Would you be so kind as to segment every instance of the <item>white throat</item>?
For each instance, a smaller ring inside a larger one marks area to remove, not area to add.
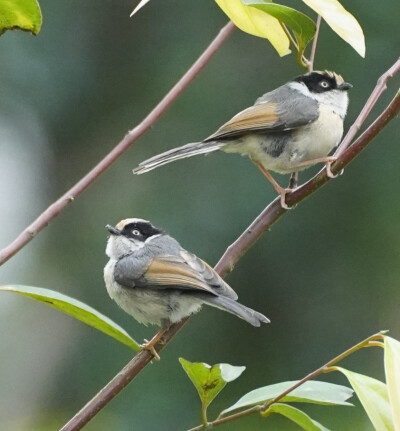
[[[144,242],[140,241],[120,235],[120,236],[111,235],[108,240],[106,250],[106,255],[112,259],[118,259],[125,255],[133,253],[142,248],[147,244],[153,240],[161,236],[161,234],[157,234],[147,238]]]
[[[342,119],[346,116],[349,100],[348,95],[346,91],[338,90],[333,90],[321,93],[310,92],[306,85],[303,83],[296,82],[292,82],[288,85],[293,89],[308,97],[311,97],[319,103],[330,107],[335,114],[339,115]]]
[[[311,96],[320,103],[329,106],[333,111],[343,119],[346,115],[349,101],[348,95],[346,91],[338,90],[332,90],[327,92],[321,93],[315,93]]]
[[[140,241],[131,240],[121,235],[119,236],[111,235],[108,240],[106,250],[106,255],[112,259],[118,259],[125,255],[129,254],[138,250],[144,247],[145,243]]]

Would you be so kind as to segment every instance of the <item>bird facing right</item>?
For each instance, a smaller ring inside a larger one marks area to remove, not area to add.
[[[254,162],[281,196],[281,205],[286,209],[285,196],[290,190],[280,186],[268,171],[286,174],[298,171],[321,162],[326,164],[328,175],[332,176],[329,164],[336,159],[327,156],[340,141],[343,133],[343,122],[347,112],[348,102],[347,90],[353,86],[345,81],[340,75],[329,71],[313,71],[296,78],[257,99],[254,105],[240,112],[210,136],[202,141],[188,144],[155,156],[141,163],[133,172],[138,175],[173,161],[199,154],[205,154],[220,150],[225,152],[246,155]]]

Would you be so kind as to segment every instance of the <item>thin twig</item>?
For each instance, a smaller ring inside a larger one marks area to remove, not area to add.
[[[135,356],[119,374],[112,380],[79,412],[63,427],[60,431],[74,431],[79,430],[118,393],[150,362],[153,357],[149,351],[143,350]],[[215,267],[216,271],[222,276],[229,272],[240,257],[253,245],[266,229],[272,226],[286,211],[281,208],[279,196],[266,208],[234,243],[228,248]],[[398,94],[381,115],[377,119],[340,158],[332,168],[333,172],[339,171],[356,156],[357,152],[362,150],[388,123],[400,111],[400,95]],[[323,170],[311,180],[287,196],[287,203],[293,205],[299,202],[315,191],[329,180]],[[161,351],[188,320],[190,318],[185,318],[180,322],[171,326],[163,335],[160,341],[154,346],[157,352]],[[259,411],[260,407],[255,406],[254,411]]]
[[[310,54],[310,57],[308,61],[308,71],[310,72],[312,71],[314,67],[314,63],[316,52],[317,45],[319,34],[320,27],[321,23],[321,15],[318,15],[316,23],[316,31],[314,37]]]
[[[378,117],[361,135],[352,145],[348,147],[331,167],[332,172],[335,174],[339,173],[341,170],[357,156],[361,153],[361,152],[368,144],[386,125],[390,121],[399,113],[400,107],[400,91],[399,89],[394,98],[388,106]]]
[[[383,339],[384,333],[380,332],[369,337],[337,356],[292,385],[292,386],[271,400],[263,404],[257,405],[228,416],[223,417],[219,417],[214,421],[208,423],[207,426],[212,427],[226,423],[257,412],[265,412],[272,404],[276,403],[300,386],[306,382],[329,370],[329,368],[333,366],[361,348],[369,346],[371,341],[379,340]],[[187,431],[199,431],[205,428],[202,424],[193,428]]]
[[[379,78],[375,87],[357,118],[348,131],[346,135],[337,149],[334,155],[335,157],[339,157],[345,150],[350,144],[353,139],[359,130],[369,114],[376,103],[378,99],[386,88],[386,83],[398,73],[400,69],[400,59],[398,59],[393,66],[389,69]]]
[[[235,27],[233,23],[229,22],[221,30],[212,42],[184,75],[140,124],[133,129],[90,171],[77,183],[61,197],[51,205],[35,220],[13,241],[0,252],[0,265],[4,263],[21,249],[53,219],[81,194],[90,185],[123,153],[143,134],[153,126],[153,125],[206,65],[233,31]]]
[[[358,350],[364,347],[369,347],[369,344],[371,341],[382,340],[384,335],[380,332],[369,337],[343,352],[322,366],[310,373],[295,384],[262,406],[262,411],[266,411],[271,405],[277,402],[301,385],[308,381],[313,379],[317,376],[325,372],[329,367],[333,366]]]
[[[299,49],[298,45],[296,41],[290,32],[288,28],[284,23],[280,21],[281,26],[288,38],[291,43],[296,51],[297,51],[298,53]]]
[[[233,270],[235,264],[260,237],[267,230],[282,216],[288,211],[280,206],[280,196],[273,200],[257,217],[251,224],[239,237],[236,241],[229,246],[215,268],[220,275],[224,275]],[[331,168],[333,174],[337,174],[357,156],[387,124],[390,121],[396,116],[400,109],[400,95],[398,93],[388,106],[374,122],[338,159]],[[294,206],[331,180],[326,174],[326,170],[323,169],[306,183],[285,196],[286,203],[290,206]]]

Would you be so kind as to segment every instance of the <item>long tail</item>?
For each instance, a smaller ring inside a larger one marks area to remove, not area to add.
[[[201,295],[201,298],[205,303],[235,315],[243,319],[255,327],[259,327],[263,323],[269,323],[270,321],[267,317],[262,314],[239,303],[229,298],[221,296]]]
[[[202,142],[190,143],[185,145],[181,147],[175,148],[161,154],[155,156],[139,164],[140,165],[133,170],[133,174],[141,174],[147,172],[165,164],[169,163],[173,161],[200,154],[204,154],[208,153],[213,152],[220,149],[224,144],[224,143],[213,141],[209,142]]]

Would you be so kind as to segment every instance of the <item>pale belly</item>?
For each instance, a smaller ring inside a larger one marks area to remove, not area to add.
[[[326,156],[337,146],[341,139],[343,132],[343,123],[342,119],[328,108],[321,108],[320,119],[315,122],[292,131],[278,132],[266,134],[249,134],[237,141],[232,141],[220,149],[226,152],[237,153],[249,156],[254,162],[262,164],[265,169],[284,174],[305,169],[314,164],[313,160]],[[297,166],[299,163],[303,163],[308,161],[312,162],[308,165]]]
[[[202,301],[187,294],[182,294],[180,290],[166,289],[134,288],[127,288],[123,287],[114,281],[112,275],[115,262],[110,261],[105,268],[104,274],[107,290],[111,298],[126,312],[134,317],[137,321],[146,325],[151,324],[162,326],[169,323],[175,323],[190,315],[200,310]]]

